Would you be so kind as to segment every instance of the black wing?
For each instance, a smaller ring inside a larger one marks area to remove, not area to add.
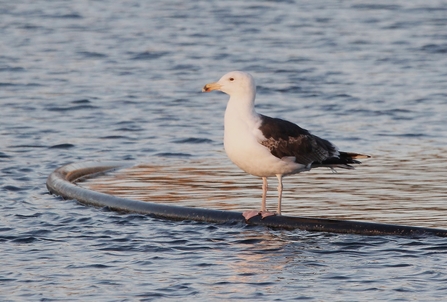
[[[308,131],[291,122],[284,120],[261,115],[262,122],[260,129],[266,139],[260,143],[270,149],[271,154],[279,158],[294,156],[296,162],[304,165],[308,165],[314,163],[318,163],[322,164],[325,160],[332,158],[339,158],[336,147],[328,141],[313,135]]]

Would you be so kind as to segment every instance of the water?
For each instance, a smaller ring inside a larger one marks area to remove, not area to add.
[[[238,225],[213,225],[191,222],[173,222],[134,214],[122,214],[85,206],[49,195],[44,180],[57,167],[72,162],[95,160],[123,160],[161,167],[170,172],[173,166],[192,167],[192,163],[213,163],[241,178],[242,186],[231,191],[239,208],[257,204],[260,194],[257,180],[238,172],[224,155],[222,139],[226,95],[199,93],[203,85],[234,69],[252,72],[258,83],[258,110],[264,114],[286,118],[337,144],[343,150],[370,153],[374,158],[354,171],[340,171],[339,176],[323,170],[286,178],[285,193],[288,211],[304,210],[322,216],[352,218],[379,221],[404,221],[412,225],[446,227],[445,202],[447,83],[447,3],[443,1],[347,2],[205,1],[109,2],[21,1],[0,4],[0,235],[2,260],[0,301],[46,300],[141,301],[162,300],[293,300],[438,300],[446,296],[447,240],[439,238],[370,237],[274,230]],[[344,189],[337,191],[341,179],[348,179],[357,193]],[[198,203],[207,197],[205,189],[216,192],[218,188],[197,188]],[[309,183],[319,184],[316,190],[293,191]],[[380,207],[364,206],[376,196]],[[244,191],[248,178],[252,188]],[[292,202],[299,197],[304,205]],[[330,212],[339,206],[345,210]]]

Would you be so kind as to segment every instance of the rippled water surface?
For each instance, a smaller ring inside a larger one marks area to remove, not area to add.
[[[223,151],[223,117],[227,96],[219,93],[201,94],[200,88],[230,70],[244,70],[253,74],[258,84],[257,111],[268,115],[286,118],[337,144],[343,150],[372,154],[373,158],[353,171],[316,170],[285,179],[285,208],[286,214],[363,220],[447,228],[446,144],[447,140],[447,5],[445,1],[344,2],[322,1],[159,1],[97,1],[19,1],[0,3],[0,252],[3,260],[0,275],[0,301],[70,300],[111,301],[192,300],[312,300],[316,301],[391,300],[439,300],[447,295],[447,240],[442,238],[344,235],[275,230],[241,225],[214,225],[185,221],[175,222],[134,214],[124,214],[86,206],[49,195],[45,186],[46,177],[56,168],[71,162],[114,160],[140,164],[133,170],[123,170],[89,185],[109,187],[112,177],[121,177],[114,193],[153,200],[240,210],[260,206],[260,180],[244,174],[232,165]],[[272,178],[269,206],[276,203],[275,183]],[[137,177],[137,181],[129,182],[125,174]]]

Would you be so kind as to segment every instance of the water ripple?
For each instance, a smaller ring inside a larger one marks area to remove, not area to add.
[[[260,2],[140,1],[54,2],[56,1],[6,1],[0,8],[0,76],[0,210],[0,236],[2,301],[47,300],[136,300],[316,300],[443,300],[446,295],[446,239],[426,237],[360,236],[275,230],[236,224],[212,225],[187,221],[168,221],[136,214],[116,213],[107,209],[90,207],[49,195],[44,184],[49,173],[64,164],[81,161],[134,160],[143,164],[129,178],[114,179],[117,194],[125,194],[168,202],[242,210],[259,206],[260,180],[242,173],[225,157],[222,141],[226,94],[200,94],[200,87],[232,69],[251,71],[259,84],[257,107],[260,113],[289,119],[337,144],[340,149],[371,153],[374,158],[351,173],[310,172],[287,180],[284,205],[293,214],[446,227],[445,144],[447,138],[445,123],[447,96],[445,92],[447,38],[445,31],[447,5],[443,2],[401,1],[397,3],[323,2],[268,1]],[[269,206],[276,199],[274,191],[269,194]]]

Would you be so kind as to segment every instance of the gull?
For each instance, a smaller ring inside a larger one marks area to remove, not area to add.
[[[227,155],[234,164],[247,173],[262,178],[262,201],[260,211],[255,210],[244,211],[243,215],[247,221],[260,214],[263,219],[276,213],[267,211],[266,202],[266,197],[268,186],[267,177],[277,176],[278,182],[278,198],[277,215],[281,215],[281,204],[283,188],[283,177],[320,167],[355,169],[349,164],[361,164],[357,159],[371,157],[368,155],[339,151],[335,145],[328,141],[312,134],[308,131],[291,122],[278,118],[274,118],[257,113],[254,107],[256,92],[256,87],[254,79],[250,74],[239,71],[232,71],[221,77],[219,81],[207,84],[203,87],[202,92],[210,92],[216,90],[226,93],[230,96],[225,113],[224,124],[224,146]]]

